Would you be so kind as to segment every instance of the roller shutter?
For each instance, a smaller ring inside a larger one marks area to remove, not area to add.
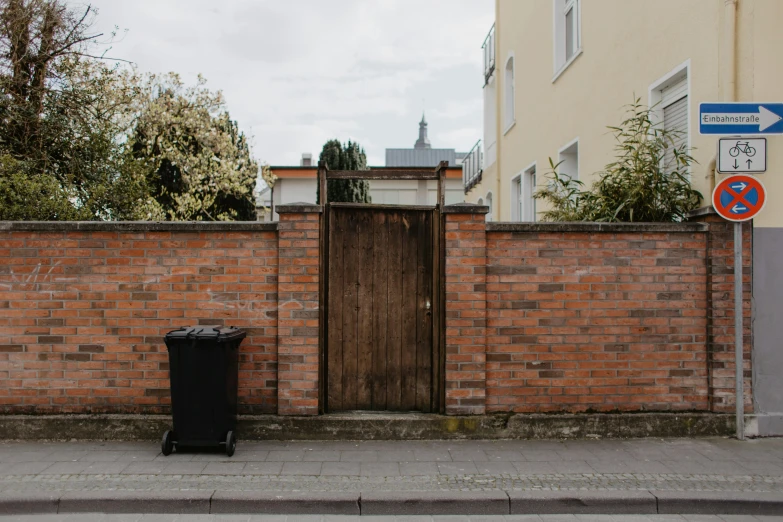
[[[664,129],[676,132],[675,143],[675,148],[679,148],[688,144],[688,92],[687,77],[662,90],[662,102],[664,121]],[[667,169],[677,168],[672,147],[667,151],[664,162]]]

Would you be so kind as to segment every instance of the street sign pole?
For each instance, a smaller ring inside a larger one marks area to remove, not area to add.
[[[767,193],[763,184],[756,178],[742,174],[736,174],[718,183],[713,192],[712,199],[713,208],[723,218],[734,223],[734,293],[735,359],[735,387],[736,433],[737,440],[745,440],[744,431],[743,332],[743,238],[742,223],[751,220],[763,210],[767,200]]]
[[[735,332],[735,389],[736,395],[735,399],[736,405],[736,438],[744,441],[744,416],[743,353],[743,277],[742,254],[743,241],[742,222],[734,222],[734,256]]]

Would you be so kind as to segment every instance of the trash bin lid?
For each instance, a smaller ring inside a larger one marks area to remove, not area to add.
[[[166,342],[173,340],[190,340],[194,339],[203,340],[215,340],[218,342],[224,342],[246,338],[246,331],[237,328],[216,326],[196,326],[194,327],[183,327],[178,330],[170,331],[165,338]]]

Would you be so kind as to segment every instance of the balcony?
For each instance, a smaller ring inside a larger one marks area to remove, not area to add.
[[[479,140],[474,146],[465,158],[462,165],[463,171],[463,181],[465,193],[466,194],[476,185],[481,182],[483,171],[483,155],[482,151],[481,140]]]
[[[495,26],[494,23],[482,46],[484,61],[484,68],[485,86],[487,85],[495,70]]]

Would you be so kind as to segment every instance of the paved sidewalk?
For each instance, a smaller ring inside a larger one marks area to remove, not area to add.
[[[233,458],[217,453],[176,453],[168,457],[161,456],[158,443],[77,442],[59,443],[0,442],[0,499],[31,495],[37,499],[57,497],[61,510],[64,505],[76,506],[90,497],[120,495],[129,502],[162,495],[172,501],[204,502],[210,514],[221,499],[228,506],[237,506],[262,493],[287,493],[289,498],[323,498],[336,503],[342,501],[376,509],[375,514],[404,514],[409,512],[378,512],[411,497],[473,499],[478,503],[510,506],[513,514],[515,498],[519,509],[531,509],[531,502],[550,502],[543,509],[593,509],[606,497],[616,504],[627,505],[619,498],[632,498],[643,509],[671,506],[675,513],[686,513],[688,499],[704,498],[707,506],[722,501],[729,511],[695,511],[699,513],[732,513],[731,502],[750,499],[783,504],[783,438],[742,442],[728,439],[537,441],[468,441],[266,442],[240,443]],[[767,503],[767,511],[754,514],[782,515]],[[598,501],[579,497],[596,493]]]

